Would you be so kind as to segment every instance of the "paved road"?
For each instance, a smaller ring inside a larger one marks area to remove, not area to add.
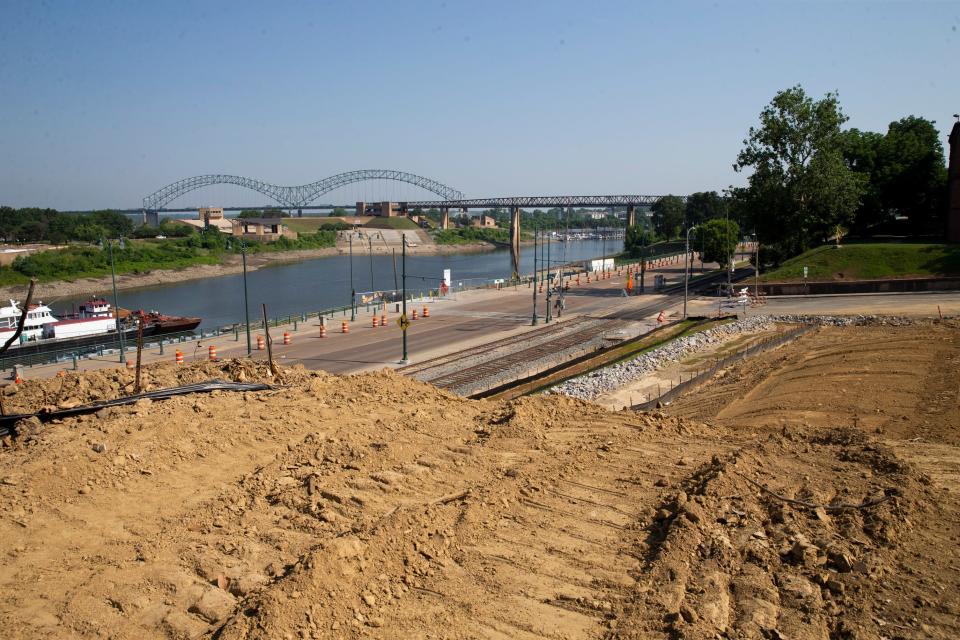
[[[541,314],[539,327],[531,327],[532,291],[528,286],[500,290],[480,290],[458,294],[454,299],[428,302],[432,317],[415,321],[407,333],[410,359],[415,362],[527,332],[537,332],[544,322]],[[372,328],[372,316],[362,311],[346,336],[339,331],[341,315],[328,322],[328,336],[321,340],[317,318],[298,324],[296,332],[291,326],[272,329],[275,356],[282,365],[298,364],[335,373],[349,373],[398,366],[402,354],[401,333],[395,322],[398,316],[390,307],[387,327]],[[747,310],[748,315],[753,313],[866,314],[910,314],[936,316],[938,304],[943,315],[960,315],[960,293],[938,293],[770,298],[767,305]],[[575,286],[567,296],[567,307],[560,322],[583,315],[611,314],[639,323],[648,323],[662,309],[675,319],[681,312],[682,296],[646,295],[628,298],[621,297],[625,276],[613,276],[608,280]],[[216,345],[219,358],[246,356],[246,338],[241,334],[238,342],[232,335],[181,344],[187,362],[206,359],[208,345]],[[690,315],[711,315],[716,313],[717,298],[691,298],[689,309]],[[80,369],[117,368],[119,357],[115,355],[81,361]],[[63,369],[72,367],[70,363],[27,368],[26,377],[48,377]],[[174,345],[167,345],[162,356],[156,348],[144,352],[144,362],[174,359]],[[682,265],[672,265],[658,271],[674,282],[682,281]],[[282,331],[290,331],[294,344],[286,346],[281,344]],[[254,351],[254,358],[266,358],[266,352]],[[543,296],[538,296],[540,314],[544,311]],[[653,279],[653,273],[648,273],[648,287]],[[727,311],[740,311],[728,306]]]

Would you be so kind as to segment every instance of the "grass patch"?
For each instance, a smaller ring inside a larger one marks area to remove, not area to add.
[[[778,268],[761,276],[764,281],[794,281],[803,279],[803,268],[808,267],[808,280],[822,281],[890,278],[917,276],[960,275],[960,245],[924,243],[864,243],[843,245],[839,250],[833,245],[824,245],[804,253],[785,262]]]
[[[363,226],[367,228],[401,230],[415,230],[421,228],[407,217],[375,217]]]
[[[321,229],[322,225],[329,225],[338,221],[337,219],[331,219],[327,217],[304,217],[302,218],[286,218],[282,219],[282,224],[286,225],[289,229],[298,233],[313,233]]]

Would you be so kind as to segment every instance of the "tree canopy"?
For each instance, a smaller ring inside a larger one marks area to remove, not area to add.
[[[727,198],[714,191],[696,192],[687,197],[685,209],[685,226],[695,225],[711,219],[724,217],[727,213],[729,208]]]
[[[722,265],[728,264],[733,256],[740,237],[740,227],[734,220],[727,220],[717,218],[705,222],[698,226],[695,232],[694,248],[702,248],[704,262],[716,262]]]
[[[80,241],[93,242],[102,237],[118,237],[124,235],[130,235],[134,228],[131,218],[119,212],[108,210],[74,214],[59,212],[53,209],[25,208],[16,209],[4,206],[0,208],[0,237],[9,242],[41,242],[64,243],[70,241]]]
[[[837,225],[847,225],[852,221],[866,187],[867,177],[851,169],[841,153],[843,136],[841,126],[847,119],[840,107],[837,94],[829,93],[819,100],[808,97],[799,85],[778,93],[761,112],[759,126],[751,128],[733,167],[738,171],[752,170],[747,187],[733,190],[735,211],[759,233],[764,242],[779,245],[783,253],[794,254],[826,239]]]
[[[652,205],[651,209],[654,228],[657,234],[665,239],[671,239],[677,237],[684,222],[686,207],[680,197],[673,195],[667,195],[662,198]]]
[[[861,233],[899,216],[907,217],[912,233],[941,232],[946,182],[946,172],[944,150],[934,122],[915,116],[909,116],[889,124],[886,134],[864,132],[854,129],[844,132],[842,140],[843,155],[848,166],[866,178],[866,188],[851,228]]]

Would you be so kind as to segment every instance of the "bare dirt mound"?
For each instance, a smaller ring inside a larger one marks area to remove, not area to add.
[[[960,564],[954,552],[960,532],[957,498],[919,464],[883,433],[850,424],[842,410],[832,425],[716,417],[777,370],[772,363],[758,379],[739,369],[706,388],[709,408],[675,405],[681,415],[614,413],[581,401],[551,396],[500,403],[467,400],[388,372],[342,377],[289,368],[272,391],[197,395],[143,403],[41,425],[5,443],[0,452],[0,538],[7,542],[0,566],[0,625],[6,638],[231,638],[890,638],[958,638]],[[5,398],[8,412],[123,396],[132,380],[126,371],[27,383]],[[157,387],[216,378],[277,383],[265,368],[237,361],[177,368],[166,364],[147,368],[145,380]],[[909,415],[950,415],[953,390],[942,380],[937,404],[915,406]],[[922,341],[915,336],[901,349],[922,353],[926,342],[948,343],[951,335],[932,333]],[[774,364],[797,356],[784,350],[767,355]],[[882,396],[891,378],[881,377],[874,388]],[[936,455],[957,460],[949,447]]]

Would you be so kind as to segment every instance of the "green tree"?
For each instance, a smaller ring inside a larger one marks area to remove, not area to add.
[[[735,191],[739,211],[744,212],[765,243],[777,243],[786,253],[797,254],[814,243],[823,241],[838,224],[848,225],[853,218],[865,188],[866,177],[851,170],[841,154],[841,126],[847,119],[840,107],[836,94],[830,92],[820,101],[808,97],[799,85],[778,93],[760,113],[760,127],[751,127],[733,168],[738,171],[752,169],[747,188]]]
[[[723,217],[727,214],[728,208],[728,200],[715,191],[709,191],[707,192],[699,192],[691,194],[687,199],[685,209],[685,221],[687,225],[695,225],[710,219]]]
[[[727,265],[733,256],[740,237],[740,227],[734,220],[712,219],[698,226],[692,239],[694,248],[703,248],[703,261],[708,262],[716,262],[722,265]]]
[[[686,208],[681,198],[673,195],[667,195],[660,199],[652,205],[653,222],[656,233],[665,239],[671,239],[678,236],[683,225]]]
[[[345,217],[349,214],[346,208],[342,207],[335,207],[329,214],[330,217]]]
[[[883,203],[877,178],[879,157],[884,140],[884,135],[875,132],[863,131],[854,128],[843,132],[840,140],[841,152],[848,167],[853,171],[865,177],[864,190],[850,226],[856,233],[865,233],[872,227],[892,219],[892,212],[886,209]]]
[[[909,116],[890,124],[882,143],[878,161],[877,184],[885,209],[907,216],[914,232],[942,232],[943,205],[947,179],[944,153],[939,133],[933,122],[919,117]]]
[[[647,231],[644,226],[639,224],[626,227],[625,231],[624,248],[627,257],[632,258],[639,258],[644,256],[644,248],[650,241]]]

